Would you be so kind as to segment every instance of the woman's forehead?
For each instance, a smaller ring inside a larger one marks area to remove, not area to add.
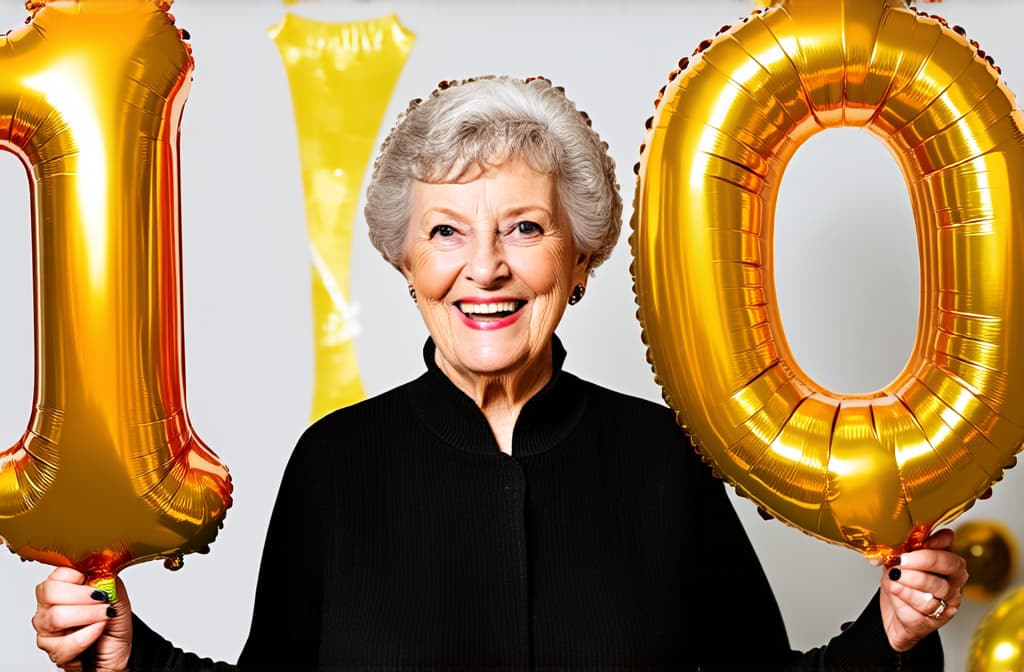
[[[485,166],[465,175],[457,180],[438,182],[414,180],[411,195],[413,208],[422,210],[451,208],[456,209],[474,204],[496,207],[509,211],[541,208],[553,213],[558,201],[556,180],[553,175],[536,171],[523,161],[514,161],[495,166]]]

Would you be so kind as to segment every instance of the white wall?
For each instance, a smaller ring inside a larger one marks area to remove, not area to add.
[[[177,0],[177,23],[191,32],[197,68],[182,127],[182,183],[188,397],[194,427],[231,468],[237,492],[224,529],[209,556],[188,556],[183,571],[174,575],[153,562],[123,572],[138,612],[157,629],[182,646],[217,658],[235,660],[247,630],[259,553],[282,466],[308,418],[312,382],[308,251],[290,99],[282,65],[265,30],[288,10],[321,20],[352,21],[394,13],[418,36],[384,123],[387,127],[409,99],[427,94],[439,80],[481,74],[548,75],[589,112],[617,158],[625,202],[632,202],[634,164],[653,96],[681,55],[752,8],[746,0],[667,2],[572,0],[533,3],[322,0],[286,5],[277,1]],[[782,189],[776,237],[782,314],[793,351],[807,372],[834,388],[858,392],[885,384],[901,369],[913,343],[918,301],[915,241],[908,197],[894,162],[876,141],[856,131],[837,131],[814,138],[795,158]],[[735,502],[773,583],[795,646],[804,649],[826,641],[843,621],[854,619],[877,585],[878,572],[852,551],[827,545],[777,522],[763,522],[747,500]],[[12,155],[0,154],[0,433],[13,443],[24,429],[33,395],[28,187],[23,169]],[[569,310],[559,331],[570,352],[566,367],[598,383],[656,400],[661,397],[643,357],[628,268],[630,257],[625,234],[615,255],[598,273],[583,304]],[[353,253],[352,298],[360,307],[363,331],[356,344],[367,392],[378,393],[419,373],[423,328],[400,278],[369,246],[360,220]],[[0,557],[0,670],[49,670],[45,656],[35,649],[29,618],[34,608],[33,587],[50,569],[3,553]],[[932,8],[966,28],[999,63],[1011,88],[1024,93],[1024,56],[1018,46],[1024,6],[1012,1],[949,0]],[[1023,538],[1024,524],[1015,514],[1024,502],[1024,468],[1009,475],[969,516],[999,518]],[[991,603],[968,603],[944,633],[949,671],[961,670],[968,640]],[[21,25],[25,15],[21,0],[0,0],[0,31]],[[737,604],[734,629],[757,628],[757,604]],[[715,549],[703,549],[712,564]]]

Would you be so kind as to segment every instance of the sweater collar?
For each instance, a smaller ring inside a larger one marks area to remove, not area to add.
[[[473,400],[448,379],[435,362],[435,343],[428,337],[423,349],[423,357],[428,371],[411,383],[410,390],[412,404],[419,417],[432,433],[445,442],[466,452],[501,455],[500,450],[485,416]],[[561,442],[578,423],[585,409],[587,401],[585,387],[579,379],[561,369],[567,353],[558,338],[552,335],[552,376],[545,386],[526,402],[517,420],[513,435],[512,457],[521,457],[546,452]]]

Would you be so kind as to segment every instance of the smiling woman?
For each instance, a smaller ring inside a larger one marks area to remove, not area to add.
[[[523,400],[531,398],[550,378],[551,338],[575,286],[585,287],[589,255],[577,252],[568,222],[560,210],[554,176],[535,171],[525,161],[513,160],[496,167],[485,167],[461,182],[433,184],[416,181],[412,190],[409,238],[401,269],[417,295],[420,311],[437,348],[437,364],[449,379],[476,401],[487,418],[502,429],[495,434],[502,452],[511,454],[512,427],[500,419],[517,414]],[[518,389],[499,389],[514,383]]]
[[[384,144],[367,196],[367,217],[373,241],[409,284],[431,336],[424,346],[425,373],[393,390],[323,417],[301,437],[282,480],[265,546],[251,631],[238,666],[264,670],[415,670],[840,669],[940,669],[942,656],[935,630],[957,610],[965,577],[962,560],[947,551],[952,535],[942,532],[905,558],[854,624],[824,646],[804,653],[791,650],[773,593],[722,485],[694,454],[668,408],[588,383],[562,369],[566,354],[554,332],[566,308],[582,299],[590,270],[607,258],[620,230],[621,204],[608,149],[564,93],[542,78],[522,81],[502,76],[446,85],[427,100],[414,102]],[[40,586],[35,626],[51,659],[71,662],[96,639],[101,665],[109,669],[211,670],[231,667],[179,650],[123,609],[110,619],[76,575],[54,574]],[[933,618],[898,606],[883,625],[881,606],[898,600],[943,601]],[[757,610],[757,627],[737,631],[737,606]]]

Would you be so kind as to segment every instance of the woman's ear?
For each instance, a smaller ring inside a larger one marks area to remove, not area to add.
[[[574,284],[581,284],[585,285],[589,274],[591,257],[590,254],[579,253],[575,262],[573,276]]]
[[[395,266],[403,275],[410,286],[413,284],[413,275],[410,262],[407,256],[403,256],[399,264]]]

